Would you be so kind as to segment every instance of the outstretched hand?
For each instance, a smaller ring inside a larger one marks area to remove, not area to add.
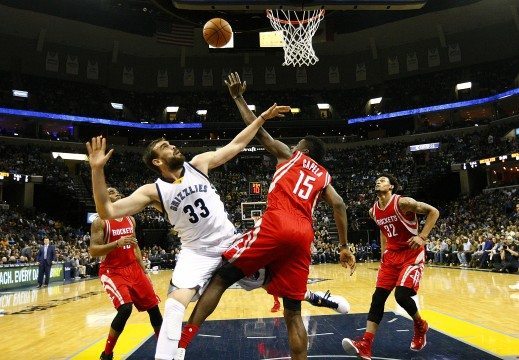
[[[342,249],[340,253],[340,263],[342,267],[351,269],[350,270],[350,277],[354,273],[356,266],[356,260],[354,255],[347,249]]]
[[[111,156],[114,150],[112,149],[107,153],[105,155],[106,149],[106,138],[100,136],[92,138],[92,140],[86,143],[87,150],[88,154],[89,163],[92,169],[97,168],[103,168]]]
[[[246,80],[242,83],[239,76],[238,72],[234,72],[233,74],[232,72],[228,75],[228,79],[223,81],[225,82],[225,83],[228,87],[230,95],[234,98],[242,96],[243,94],[246,90]]]
[[[270,108],[263,112],[260,116],[264,118],[266,120],[271,119],[275,117],[284,117],[284,113],[286,113],[290,111],[290,106],[278,106],[275,102]]]

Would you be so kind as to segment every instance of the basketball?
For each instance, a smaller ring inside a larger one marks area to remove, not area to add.
[[[207,22],[204,26],[203,31],[203,35],[206,42],[210,45],[217,48],[221,47],[225,45],[229,42],[232,37],[232,29],[229,23],[225,20],[221,18],[213,18]]]

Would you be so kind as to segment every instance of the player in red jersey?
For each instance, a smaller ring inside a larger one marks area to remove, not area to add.
[[[307,333],[301,317],[301,302],[305,297],[311,257],[310,250],[314,235],[312,220],[312,214],[317,201],[321,198],[333,207],[334,217],[337,227],[341,250],[340,257],[342,266],[349,267],[352,273],[355,266],[355,258],[347,248],[347,223],[346,206],[343,200],[331,185],[331,176],[321,164],[325,154],[324,143],[314,136],[307,136],[291,149],[285,144],[273,138],[261,127],[255,136],[277,160],[276,170],[269,188],[266,209],[261,219],[257,221],[253,229],[243,234],[223,255],[228,262],[216,272],[192,313],[187,325],[183,329],[176,360],[184,358],[185,348],[196,334],[201,324],[215,309],[222,295],[228,287],[245,276],[253,274],[261,268],[265,267],[271,279],[265,286],[269,293],[283,298],[284,316],[287,327],[291,356],[293,360],[307,359]],[[246,86],[240,82],[238,74],[230,74],[227,83],[231,95],[234,99],[246,124],[250,124],[256,117],[248,108],[242,95]]]
[[[392,290],[395,289],[395,298],[398,304],[414,319],[414,335],[410,346],[411,350],[420,351],[426,344],[427,322],[421,318],[415,302],[412,297],[417,293],[424,266],[425,253],[424,248],[428,236],[439,216],[439,211],[431,205],[394,194],[398,188],[398,181],[390,174],[381,176],[376,180],[375,189],[378,199],[370,210],[369,215],[377,224],[380,230],[381,246],[381,262],[377,278],[376,290],[373,295],[365,333],[360,339],[354,340],[347,338],[343,339],[342,346],[349,354],[356,354],[360,359],[371,360],[371,349],[376,331],[383,316],[385,303]],[[418,226],[417,213],[426,215],[425,224],[420,232]]]
[[[119,219],[103,220],[98,217],[92,222],[91,231],[90,254],[95,257],[104,256],[99,268],[99,277],[114,306],[117,310],[117,314],[112,322],[104,350],[101,354],[100,360],[113,359],[113,349],[132,311],[132,304],[140,311],[147,311],[156,336],[158,336],[162,322],[162,316],[158,307],[159,299],[155,293],[150,279],[146,274],[146,268],[135,235],[135,221],[133,217],[127,216]],[[111,202],[115,202],[123,197],[115,188],[108,188],[107,191]]]

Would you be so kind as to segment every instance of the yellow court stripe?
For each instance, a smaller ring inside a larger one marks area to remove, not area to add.
[[[123,332],[118,340],[114,350],[114,360],[124,359],[128,356],[146,340],[152,335],[152,330],[149,323],[143,324],[127,324]],[[105,346],[106,338],[98,341],[79,353],[72,357],[71,360],[85,360],[98,359]]]
[[[420,314],[426,319],[431,327],[450,336],[460,340],[473,346],[499,356],[515,356],[519,355],[519,339],[511,336],[507,335],[458,319],[452,317],[432,310],[420,310]]]

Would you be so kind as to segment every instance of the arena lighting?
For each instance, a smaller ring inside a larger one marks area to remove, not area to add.
[[[254,105],[247,105],[249,109],[249,110],[254,111],[256,111],[256,106]]]
[[[28,91],[18,90],[13,89],[12,91],[12,95],[15,97],[26,98],[28,98]]]
[[[296,114],[301,112],[301,109],[299,108],[291,108],[290,111],[292,114]]]
[[[472,87],[472,83],[470,82],[463,82],[465,83],[460,83],[455,86],[456,91],[463,90],[471,89]]]
[[[364,123],[365,122],[383,120],[407,116],[412,116],[427,113],[450,110],[473,106],[480,105],[496,101],[504,97],[515,95],[519,95],[519,87],[499,94],[488,97],[477,99],[433,106],[419,108],[388,113],[363,117],[349,119],[348,124]]]
[[[112,102],[110,103],[113,108],[117,110],[123,110],[123,104],[119,103],[116,103]]]
[[[440,145],[439,141],[435,143],[430,143],[414,145],[409,146],[409,151],[413,152],[418,151],[430,150],[439,149]]]
[[[0,114],[24,117],[30,117],[42,119],[54,120],[81,123],[90,123],[104,125],[155,130],[180,129],[189,129],[202,128],[202,123],[194,123],[180,124],[176,123],[158,124],[145,124],[134,122],[123,121],[99,118],[87,117],[71,115],[24,110],[0,107]]]
[[[318,103],[317,106],[319,110],[328,110],[330,109],[330,105],[327,103]]]
[[[373,105],[380,104],[382,100],[382,97],[376,97],[378,98],[373,98],[368,101],[369,106],[370,105]]]
[[[166,107],[165,111],[168,113],[177,113],[179,109],[179,107],[177,106],[170,106]]]
[[[85,154],[68,153],[60,152],[51,152],[52,156],[56,159],[58,156],[65,160],[72,160],[87,161],[88,159],[87,155]]]
[[[204,116],[202,115],[207,115],[207,110],[197,110],[196,113],[197,115]]]

